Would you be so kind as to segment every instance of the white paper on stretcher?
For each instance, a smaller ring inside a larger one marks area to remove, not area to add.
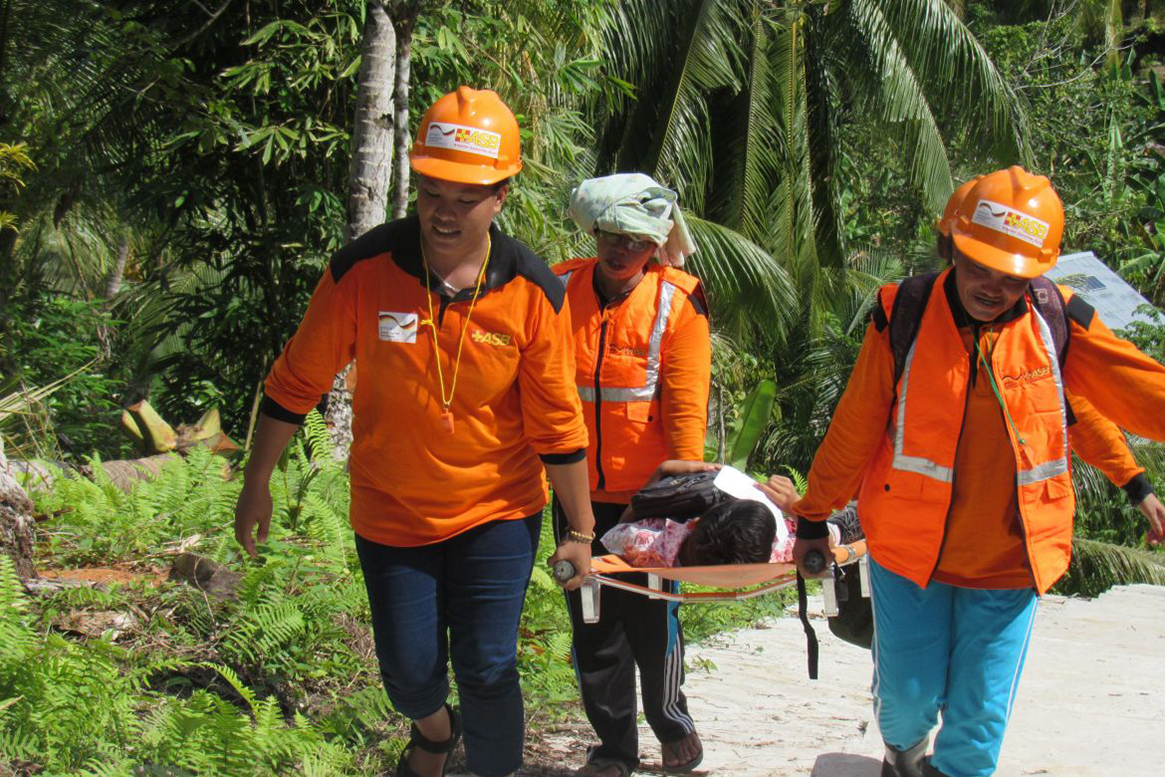
[[[759,502],[767,507],[773,513],[776,529],[776,539],[783,542],[789,538],[788,528],[781,511],[765,494],[756,487],[757,482],[747,474],[726,465],[718,473],[714,481],[714,486],[730,496]]]

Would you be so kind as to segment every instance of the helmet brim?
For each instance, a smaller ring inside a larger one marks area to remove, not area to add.
[[[415,172],[432,178],[459,183],[481,185],[491,185],[517,174],[522,168],[522,163],[518,161],[508,167],[498,168],[491,165],[478,165],[451,161],[421,154],[411,154],[410,165]]]
[[[959,252],[977,263],[994,270],[1022,278],[1036,278],[1055,266],[1058,255],[1054,255],[1045,261],[1022,254],[1005,250],[978,240],[971,236],[962,232],[955,226],[951,227],[951,236],[955,247]]]

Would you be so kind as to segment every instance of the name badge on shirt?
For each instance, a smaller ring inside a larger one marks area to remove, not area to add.
[[[418,313],[411,313],[384,311],[380,311],[378,315],[378,328],[379,340],[388,342],[415,343],[418,329]]]

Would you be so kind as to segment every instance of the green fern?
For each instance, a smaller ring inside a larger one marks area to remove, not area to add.
[[[318,411],[313,409],[306,417],[302,429],[303,434],[314,454],[313,458],[327,462],[335,462],[334,449],[330,433],[323,417]]]

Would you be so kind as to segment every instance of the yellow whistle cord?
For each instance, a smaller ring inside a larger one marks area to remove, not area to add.
[[[444,412],[448,413],[455,393],[465,335],[469,327],[473,310],[480,292],[491,252],[492,242],[487,232],[487,248],[478,275],[474,293],[461,332],[449,392],[446,396],[441,363],[438,336],[438,327],[435,321],[432,301],[433,293],[428,289],[429,270],[423,242],[421,242],[422,259],[426,277],[426,295],[429,315],[428,319],[420,322],[431,329],[434,341],[435,358],[437,369],[439,386]]]

